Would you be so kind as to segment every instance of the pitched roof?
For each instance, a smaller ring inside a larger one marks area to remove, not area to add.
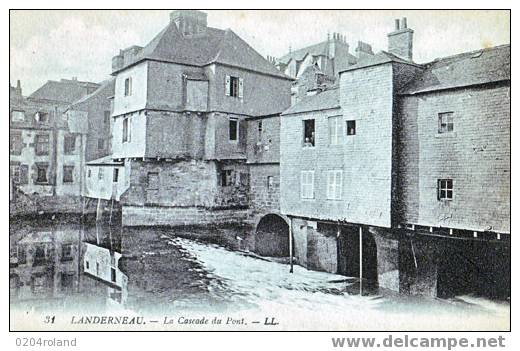
[[[496,47],[468,52],[435,60],[425,65],[425,69],[422,74],[400,91],[401,94],[411,94],[474,85],[510,80],[510,72],[511,68],[510,55],[510,45],[503,45]]]
[[[340,107],[339,94],[339,90],[338,86],[333,88],[329,89],[315,95],[307,96],[291,107],[287,110],[282,113],[282,115],[288,115],[302,113],[307,112],[316,111],[339,108]]]
[[[357,63],[342,70],[340,73],[342,72],[354,70],[367,67],[383,64],[393,62],[412,65],[419,66],[420,68],[420,65],[414,63],[403,59],[395,55],[385,51],[381,51],[374,55],[367,55],[360,59],[359,59]]]
[[[99,87],[99,84],[74,80],[61,79],[60,81],[48,81],[42,86],[30,95],[29,98],[51,100],[60,102],[71,103],[86,95]]]
[[[149,59],[188,65],[203,66],[214,63],[219,63],[242,68],[265,74],[287,79],[292,79],[281,72],[277,69],[230,29],[224,30],[208,27],[205,32],[189,35],[184,35],[179,32],[175,24],[171,22],[137,54],[133,60],[116,71],[118,71],[143,60]]]
[[[329,43],[326,41],[300,49],[297,50],[285,55],[278,60],[286,65],[291,59],[295,59],[297,61],[302,61],[308,53],[313,56],[326,55],[328,54]]]
[[[98,88],[93,92],[89,94],[84,96],[78,100],[73,102],[70,106],[71,107],[75,107],[92,98],[102,93],[106,93],[112,95],[114,94],[115,84],[115,78],[113,77],[111,78],[106,80],[100,83]]]

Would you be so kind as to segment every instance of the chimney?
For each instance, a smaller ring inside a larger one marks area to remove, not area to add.
[[[175,10],[170,13],[170,22],[175,24],[180,32],[184,35],[191,35],[206,32],[207,26],[207,13],[201,11],[195,10]]]
[[[415,32],[407,27],[407,21],[406,16],[400,20],[398,19],[395,20],[395,30],[388,34],[388,52],[408,61],[412,61],[413,55],[413,33]]]
[[[17,80],[17,83],[15,91],[16,91],[16,94],[22,96],[22,91],[21,84],[20,80]]]
[[[355,50],[358,61],[364,59],[365,57],[374,55],[371,45],[367,43],[360,41],[359,40],[357,46]]]

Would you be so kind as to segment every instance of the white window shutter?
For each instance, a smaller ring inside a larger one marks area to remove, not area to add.
[[[231,84],[230,80],[230,76],[228,75],[226,75],[225,80],[225,94],[226,96],[230,96],[230,91],[231,89],[230,84]]]
[[[239,78],[238,96],[241,99],[243,99],[243,79],[241,78]]]

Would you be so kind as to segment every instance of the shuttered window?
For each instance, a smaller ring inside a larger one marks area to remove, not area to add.
[[[314,197],[314,171],[302,171],[301,174],[301,198],[304,199],[313,199]]]
[[[332,200],[341,200],[342,192],[342,170],[331,170],[327,172],[327,199]]]
[[[236,97],[242,99],[243,97],[243,79],[238,77],[226,75],[225,82],[225,92],[226,96]]]

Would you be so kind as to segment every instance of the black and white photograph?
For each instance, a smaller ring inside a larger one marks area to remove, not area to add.
[[[511,331],[511,10],[217,10],[195,9],[133,10],[13,10],[9,11],[9,330],[13,332],[86,331],[253,331],[257,332],[296,331]]]

